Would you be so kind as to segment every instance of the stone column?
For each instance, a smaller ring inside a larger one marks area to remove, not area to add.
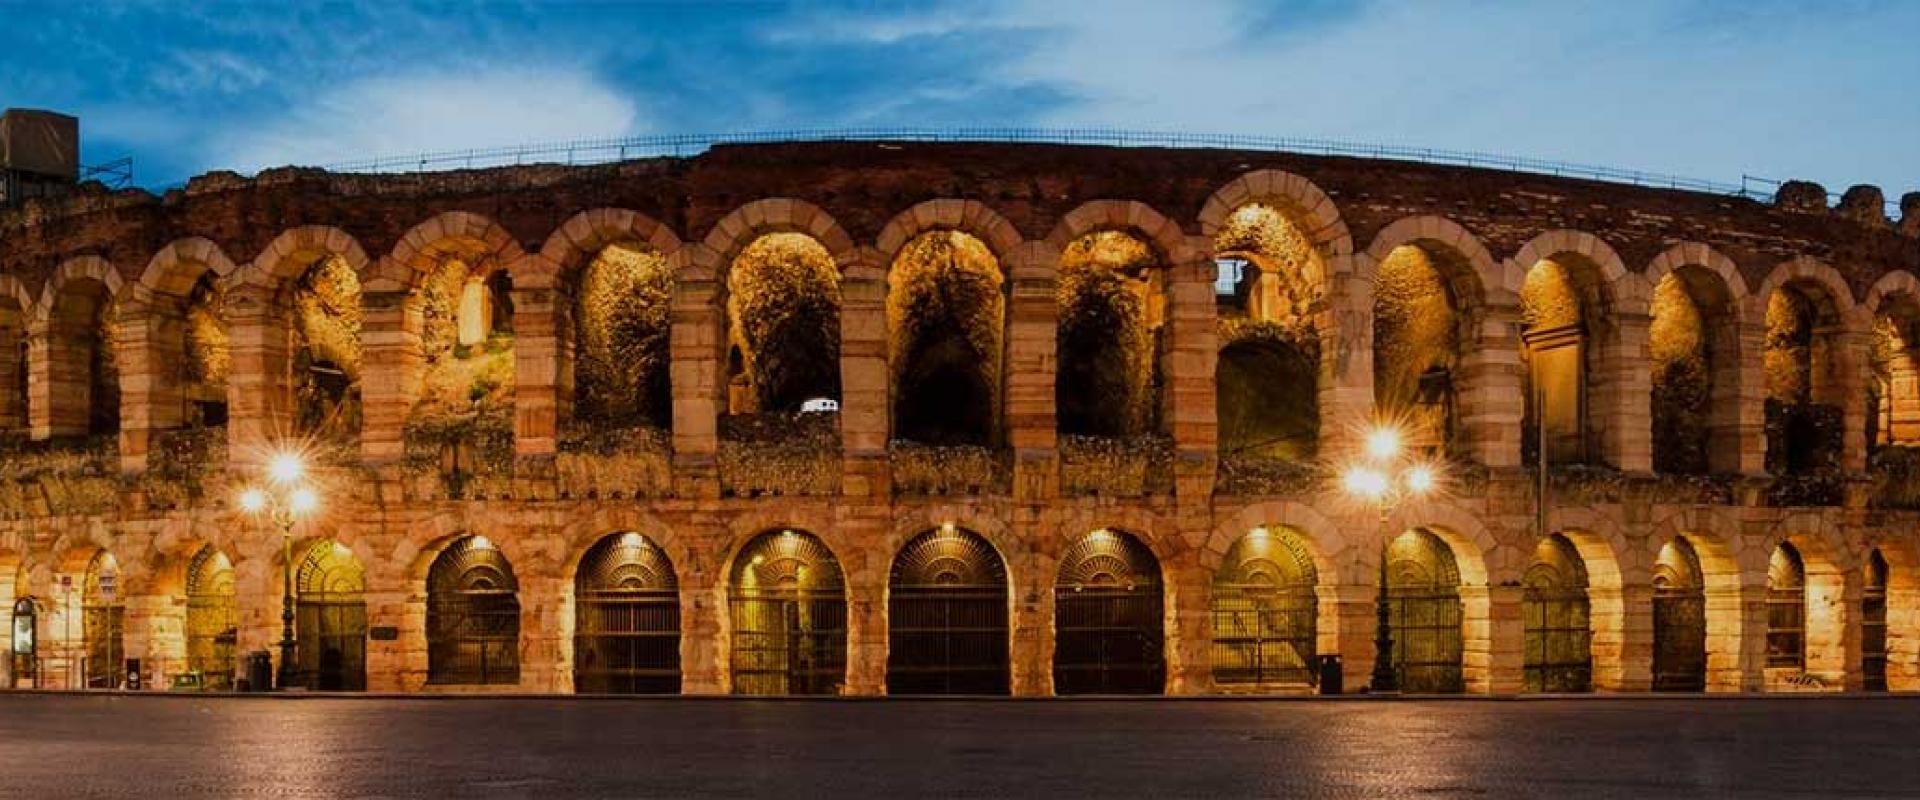
[[[1722,336],[1710,336],[1709,343],[1713,377],[1709,400],[1713,422],[1709,435],[1708,457],[1710,469],[1715,472],[1757,476],[1765,473],[1766,440],[1765,423],[1766,382],[1763,363],[1765,326],[1754,321],[1731,323],[1735,329]]]
[[[1758,583],[1750,585],[1743,576],[1739,586],[1714,586],[1711,576],[1705,592],[1708,622],[1707,641],[1707,689],[1711,692],[1745,692],[1762,691],[1765,683],[1767,609],[1765,579],[1763,574],[1757,577]]]
[[[1521,458],[1521,430],[1525,401],[1525,392],[1519,347],[1520,309],[1516,298],[1507,297],[1497,304],[1491,300],[1470,321],[1471,348],[1461,357],[1460,384],[1456,397],[1460,430],[1459,439],[1466,443],[1467,455],[1484,466],[1497,468],[1518,466]]]
[[[235,583],[236,656],[243,660],[249,652],[266,651],[270,653],[277,675],[280,664],[279,642],[281,637],[282,581],[281,553],[277,535],[269,548],[264,536],[254,536],[242,541],[232,555]],[[240,677],[241,665],[236,664],[236,678]]]
[[[267,284],[243,283],[228,290],[225,313],[229,326],[229,355],[231,363],[228,382],[229,438],[229,461],[240,461],[263,451],[277,438],[293,432],[295,408],[291,370],[291,323],[287,302]]]
[[[1211,582],[1199,568],[1173,569],[1169,563],[1164,570],[1169,580],[1166,587],[1167,607],[1167,675],[1166,692],[1171,695],[1200,695],[1210,693],[1214,688],[1211,664],[1211,632],[1208,618]]]
[[[1839,571],[1830,567],[1818,568],[1809,561],[1806,576],[1806,607],[1805,646],[1806,670],[1832,688],[1858,692],[1862,687],[1860,621],[1859,614],[1862,584],[1858,570]]]
[[[849,266],[841,286],[840,367],[842,389],[840,427],[843,462],[842,494],[853,497],[888,497],[891,493],[887,446],[890,434],[890,404],[887,325],[885,307],[887,287],[883,268],[871,264],[882,263],[879,254],[867,254],[862,263]]]
[[[14,307],[11,303],[0,302],[0,430],[19,430],[28,428],[26,397],[23,391],[22,372],[28,368],[25,359],[26,328],[22,310]]]
[[[421,382],[421,360],[419,334],[422,322],[420,309],[406,290],[363,291],[362,343],[363,355],[362,391],[363,419],[361,435],[362,457],[372,463],[392,462],[400,458],[404,451],[404,427]]]
[[[1814,377],[1818,403],[1833,405],[1841,408],[1843,423],[1841,450],[1841,467],[1846,474],[1863,474],[1867,467],[1865,428],[1866,413],[1865,390],[1869,375],[1868,365],[1872,334],[1867,322],[1852,325],[1825,327],[1815,331],[1816,348],[1824,342],[1829,349],[1825,359],[1820,359],[1816,350],[1816,369],[1823,360],[1828,375]]]
[[[1317,316],[1316,325],[1320,343],[1319,412],[1320,422],[1319,449],[1322,454],[1337,454],[1354,445],[1353,437],[1373,422],[1373,352],[1371,316],[1372,285],[1370,281],[1353,275],[1350,270],[1335,270],[1330,267],[1325,302],[1327,310]]]
[[[515,287],[513,292],[515,452],[517,456],[551,456],[557,452],[558,426],[571,415],[573,395],[573,349],[570,299],[556,288],[537,286]]]
[[[721,286],[713,279],[690,279],[682,277],[674,282],[672,303],[670,345],[673,418],[672,435],[672,460],[675,488],[682,495],[697,497],[719,497],[717,424],[725,390],[724,359],[726,339],[721,308]]]
[[[885,694],[888,644],[888,631],[884,571],[879,580],[852,580],[846,588],[848,600],[847,663],[846,682],[841,694],[853,696],[876,696]]]
[[[92,388],[87,343],[95,341],[90,321],[63,320],[58,314],[29,334],[29,410],[34,440],[86,435],[89,431]]]
[[[712,570],[691,572],[682,576],[681,599],[682,640],[681,645],[682,693],[690,695],[721,695],[731,692],[728,664],[728,648],[727,603],[720,573]]]
[[[116,325],[115,343],[120,397],[120,419],[119,452],[121,472],[129,474],[144,473],[152,437],[156,432],[178,428],[184,421],[184,395],[182,389],[186,379],[184,344],[186,307],[180,299],[157,294],[144,286],[132,286],[133,297],[122,302]]]
[[[1213,491],[1217,461],[1218,437],[1216,369],[1220,350],[1212,278],[1215,267],[1211,258],[1202,258],[1186,264],[1174,265],[1169,285],[1170,307],[1168,318],[1170,350],[1166,371],[1171,413],[1169,426],[1174,448],[1175,495],[1203,502],[1210,501]],[[1199,253],[1211,253],[1211,242],[1200,236],[1190,239]]]
[[[1009,553],[1008,575],[1013,593],[1010,626],[1010,689],[1013,696],[1047,696],[1052,694],[1053,627],[1054,619],[1053,595],[1057,564],[1053,559],[1030,553],[1026,554]],[[1052,529],[1034,508],[1016,509],[1013,513],[1011,536],[1017,541],[1036,543],[1045,541],[1053,535]]]
[[[1485,625],[1485,654],[1476,653],[1476,636],[1465,636],[1468,690],[1494,694],[1515,694],[1524,690],[1525,636],[1522,601],[1523,589],[1516,585],[1498,585],[1490,587],[1463,587],[1463,600],[1469,613],[1466,620],[1469,633],[1478,625]],[[1487,618],[1482,622],[1474,620],[1471,613],[1476,601],[1473,595],[1485,592]],[[1484,682],[1471,680],[1477,661],[1484,658]]]
[[[1358,693],[1370,685],[1376,657],[1375,641],[1377,630],[1377,587],[1370,583],[1342,583],[1329,591],[1324,589],[1318,592],[1319,603],[1332,605],[1338,621],[1337,635],[1338,653],[1342,658],[1343,689],[1348,693]],[[1376,554],[1364,558],[1364,569],[1371,571],[1377,569],[1377,543]]]
[[[1616,308],[1611,319],[1612,333],[1598,344],[1594,381],[1590,391],[1594,407],[1590,420],[1599,424],[1601,455],[1605,462],[1624,472],[1648,472],[1652,470],[1650,354],[1649,345],[1650,316],[1644,313],[1626,312]]]
[[[1055,279],[1057,254],[1040,242],[1030,242],[1017,249],[1010,272],[1012,284],[1009,295],[1003,416],[1007,442],[1014,456],[1014,498],[1026,501],[1039,501],[1059,495],[1058,446],[1055,385],[1057,362],[1058,312]]]
[[[1650,690],[1652,677],[1651,665],[1654,651],[1653,592],[1651,585],[1635,584],[1619,588],[1590,588],[1589,593],[1594,631],[1591,645],[1594,661],[1594,689],[1600,691],[1643,692]]]
[[[1898,691],[1920,690],[1920,588],[1902,587],[1897,584],[1887,589],[1886,645],[1888,689]]]

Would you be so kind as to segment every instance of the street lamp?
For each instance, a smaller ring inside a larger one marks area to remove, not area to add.
[[[1347,468],[1343,475],[1343,487],[1351,495],[1374,506],[1379,516],[1381,545],[1378,571],[1376,653],[1370,692],[1398,692],[1397,676],[1392,664],[1388,570],[1388,552],[1392,538],[1389,525],[1392,511],[1405,499],[1426,495],[1435,488],[1438,478],[1434,468],[1423,462],[1405,456],[1399,430],[1389,427],[1378,427],[1368,433],[1364,441],[1364,458]]]
[[[295,522],[316,510],[319,503],[318,493],[303,483],[305,464],[297,453],[286,452],[272,456],[266,468],[266,484],[245,488],[240,497],[240,506],[246,513],[264,517],[280,531],[283,545],[283,581],[282,636],[279,644],[280,661],[276,682],[278,688],[285,689],[292,681],[294,646],[293,627],[295,603],[291,555],[291,540]]]

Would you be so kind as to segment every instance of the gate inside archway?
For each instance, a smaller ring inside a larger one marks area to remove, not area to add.
[[[366,689],[365,663],[367,628],[364,569],[349,549],[332,539],[320,539],[308,547],[297,568],[296,583],[296,681],[312,690],[357,691]]]
[[[889,581],[889,642],[887,684],[889,694],[1007,694],[1009,690],[1009,598],[1005,564],[989,542],[976,534],[949,525],[920,534],[903,547],[894,560]]]
[[[1450,548],[1436,535],[1426,530],[1413,530],[1400,534],[1388,548],[1390,633],[1393,641],[1392,657],[1401,690],[1412,693],[1451,693],[1464,691],[1462,622],[1463,616],[1458,565]]]
[[[186,651],[188,672],[200,674],[202,686],[214,690],[225,690],[231,688],[235,664],[237,633],[237,615],[233,568],[227,556],[211,544],[198,550],[189,565],[186,581]]]
[[[518,640],[520,607],[517,598],[517,581],[504,555],[486,537],[474,535],[455,539],[435,560],[429,570],[426,624],[428,651],[428,684],[462,685],[515,684],[519,682]]]
[[[736,558],[729,593],[729,618],[731,626],[731,689],[736,694],[785,695],[837,695],[845,682],[847,649],[847,607],[842,570],[828,547],[814,535],[793,530],[764,532],[749,543]]]
[[[1806,665],[1805,637],[1806,625],[1806,585],[1804,564],[1798,551],[1790,544],[1782,542],[1770,556],[1767,589],[1767,668],[1804,669]]]
[[[1867,691],[1887,691],[1887,587],[1889,566],[1880,550],[1876,549],[1870,553],[1865,572],[1865,583],[1862,596],[1862,610],[1861,637],[1863,688]]]
[[[1587,573],[1583,561],[1570,541],[1557,533],[1541,540],[1536,549],[1533,562],[1523,575],[1524,687],[1529,692],[1586,692],[1592,689],[1591,631]]]
[[[1312,665],[1317,652],[1316,568],[1302,541],[1291,531],[1257,528],[1237,540],[1227,552],[1212,582],[1210,607],[1212,671],[1216,685],[1242,687],[1306,685],[1317,679]]]
[[[120,688],[124,680],[124,642],[125,606],[121,593],[117,562],[111,554],[103,550],[97,553],[90,562],[85,573],[82,598],[83,630],[85,653],[83,671],[86,688]]]
[[[1165,689],[1164,618],[1160,570],[1157,561],[1144,545],[1128,534],[1102,529],[1086,535],[1062,556],[1055,592],[1055,648],[1053,670],[1055,694],[1158,694]]]
[[[1652,690],[1657,691],[1704,691],[1706,681],[1706,603],[1703,575],[1697,553],[1685,538],[1677,538],[1662,546],[1654,571],[1653,588],[1654,648],[1652,670]]]
[[[581,693],[673,694],[681,691],[680,608],[676,575],[667,554],[641,533],[614,533],[599,540],[583,558],[575,579],[576,625],[574,643],[575,689]]]

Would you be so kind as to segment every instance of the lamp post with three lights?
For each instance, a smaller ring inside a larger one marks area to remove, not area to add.
[[[304,482],[305,463],[297,453],[282,453],[272,457],[267,464],[265,484],[247,487],[240,496],[240,507],[247,513],[262,517],[275,526],[282,538],[283,562],[282,635],[279,643],[280,661],[275,681],[276,688],[284,690],[292,683],[295,641],[293,634],[295,604],[291,550],[291,540],[295,523],[318,509],[319,495]]]
[[[1347,468],[1343,475],[1344,489],[1352,496],[1373,506],[1379,515],[1380,553],[1378,566],[1376,652],[1369,692],[1390,693],[1399,691],[1397,675],[1392,659],[1393,644],[1391,628],[1388,557],[1392,538],[1390,519],[1392,512],[1405,500],[1426,495],[1435,488],[1438,478],[1433,467],[1421,460],[1408,456],[1403,447],[1401,433],[1393,427],[1377,427],[1365,436],[1364,457]]]

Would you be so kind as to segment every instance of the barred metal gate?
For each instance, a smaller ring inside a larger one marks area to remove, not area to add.
[[[465,536],[453,542],[436,559],[429,571],[426,623],[428,650],[428,683],[464,685],[515,684],[519,682],[518,640],[520,607],[517,598],[517,582],[503,554],[482,536]]]
[[[643,535],[631,532],[609,535],[594,545],[584,557],[576,577],[575,689],[581,693],[671,694],[681,691],[680,608],[675,572],[666,554]]]
[[[991,545],[976,534],[948,526],[923,533],[904,546],[894,561],[889,582],[889,641],[887,681],[889,694],[1005,694],[1009,692],[1008,590],[1004,564]]]
[[[227,557],[216,548],[210,545],[202,548],[191,561],[187,577],[186,648],[188,671],[201,674],[201,686],[213,690],[230,690],[236,664],[237,618],[233,570]]]
[[[1316,568],[1296,535],[1289,531],[1258,528],[1237,540],[1225,556],[1212,584],[1210,606],[1212,675],[1216,684],[1227,686],[1311,684],[1318,678],[1313,666],[1317,648]]]
[[[103,551],[94,556],[87,569],[83,590],[83,634],[86,653],[83,671],[85,688],[107,689],[120,688],[124,681],[124,636],[125,608],[119,593],[117,569],[113,556]]]
[[[1767,605],[1768,615],[1766,665],[1770,668],[1805,668],[1805,572],[1800,556],[1792,545],[1782,542],[1773,553],[1769,562]]]
[[[1556,534],[1543,539],[1536,548],[1535,560],[1523,576],[1524,688],[1531,692],[1590,692],[1592,676],[1590,606],[1587,593],[1588,579],[1582,559],[1566,537]]]
[[[1876,549],[1870,553],[1862,599],[1862,658],[1863,688],[1868,691],[1887,691],[1887,587],[1888,565],[1880,551]]]
[[[1416,530],[1401,534],[1391,545],[1388,552],[1390,632],[1393,642],[1393,658],[1401,690],[1416,693],[1450,693],[1464,691],[1462,622],[1463,618],[1457,565],[1448,546],[1431,532]]]
[[[298,568],[296,607],[296,680],[311,690],[360,691],[366,688],[365,653],[368,630],[364,593],[365,583],[363,567],[347,548],[332,540],[319,540],[309,547]]]
[[[1706,607],[1702,574],[1697,556],[1686,539],[1676,539],[1663,546],[1655,568],[1653,609],[1654,641],[1652,689],[1656,691],[1704,691],[1706,676]]]
[[[760,534],[736,558],[729,595],[732,689],[735,694],[793,695],[838,694],[845,682],[847,610],[842,573],[835,557],[818,538],[802,532],[787,530]]]
[[[1158,694],[1165,688],[1164,617],[1159,565],[1150,552],[1131,535],[1101,529],[1088,535],[1063,554],[1055,595],[1055,650],[1053,672],[1056,694]]]

